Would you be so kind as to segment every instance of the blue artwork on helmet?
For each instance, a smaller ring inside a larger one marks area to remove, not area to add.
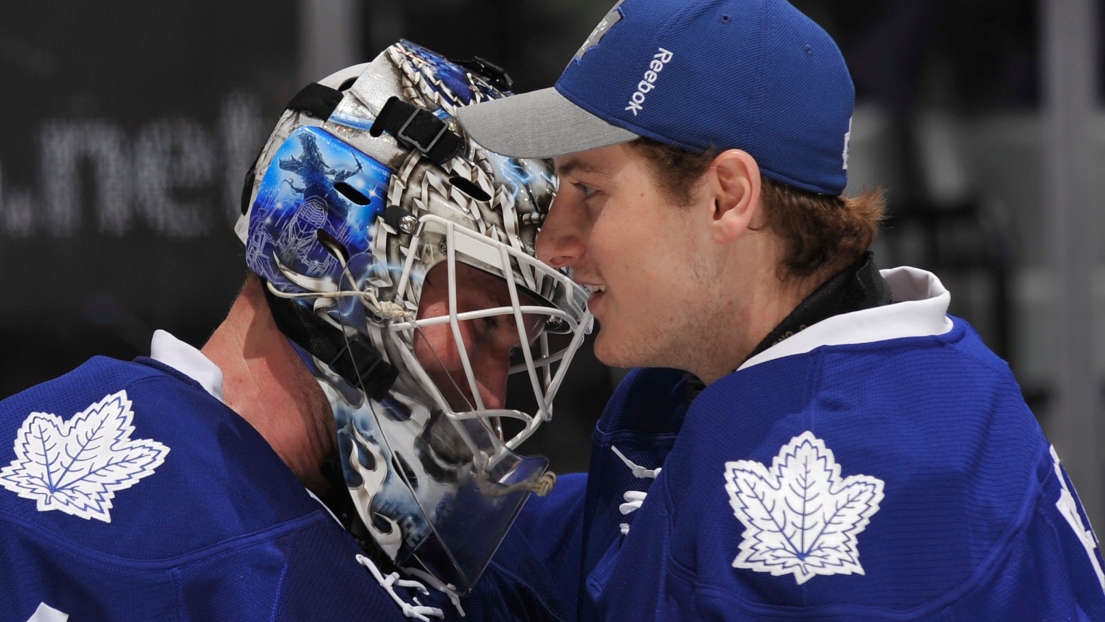
[[[349,253],[360,253],[367,250],[372,223],[384,209],[383,195],[391,172],[384,166],[317,127],[298,128],[284,143],[273,157],[278,166],[270,167],[262,179],[253,208],[254,216],[250,222],[247,264],[259,275],[283,291],[292,291],[295,287],[273,263],[272,258],[277,255],[283,264],[296,272],[322,278],[328,275],[335,284],[339,282],[342,271],[339,261],[318,242],[318,231],[326,231]]]
[[[398,567],[431,576],[454,592],[465,593],[478,578],[530,492],[546,490],[553,480],[544,457],[515,454],[518,446],[552,415],[552,402],[572,357],[593,322],[586,310],[587,291],[534,256],[536,236],[557,188],[551,162],[503,157],[468,140],[454,118],[458,106],[503,96],[496,78],[451,62],[419,46],[401,40],[368,64],[340,71],[321,83],[342,95],[325,120],[299,110],[287,110],[258,158],[249,207],[236,229],[246,246],[246,261],[275,298],[290,300],[322,333],[301,341],[289,336],[318,381],[332,409],[345,484],[369,539]],[[502,385],[512,376],[532,389],[536,412],[514,410],[482,388],[473,363],[482,353],[462,337],[467,328],[501,321],[514,335],[517,357],[499,358]],[[373,132],[385,106],[396,99],[418,115],[428,111],[460,140],[455,155],[433,160],[401,138],[403,123]],[[458,304],[462,273],[483,275],[503,296],[476,309]],[[340,371],[343,352],[373,351],[395,374],[378,391],[368,368]],[[441,306],[428,315],[422,303],[428,288]],[[337,344],[328,354],[318,355],[308,340]],[[563,333],[560,342],[550,341],[547,333]]]
[[[447,96],[452,96],[452,101],[458,105],[466,105],[472,103],[476,95],[470,82],[471,73],[466,71],[461,67],[418,45],[407,42],[402,52],[410,59],[410,64],[428,77],[434,79],[444,88],[440,91]],[[488,85],[480,84],[485,89],[492,88]],[[496,92],[496,96],[502,95]]]

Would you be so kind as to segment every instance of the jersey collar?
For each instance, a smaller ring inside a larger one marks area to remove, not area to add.
[[[898,338],[940,335],[952,330],[953,322],[946,315],[950,300],[950,294],[934,274],[908,266],[879,271],[893,292],[894,304],[866,309],[831,317],[815,324],[749,359],[739,367],[737,371],[780,358],[805,353],[822,346],[868,343]]]
[[[186,375],[196,381],[210,394],[220,401],[224,401],[223,392],[223,373],[219,367],[194,347],[176,338],[165,330],[156,330],[152,338],[150,358],[169,366]]]

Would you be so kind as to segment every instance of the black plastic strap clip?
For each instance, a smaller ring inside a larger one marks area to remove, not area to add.
[[[398,376],[398,370],[385,361],[378,351],[365,343],[363,337],[357,335],[352,337],[346,337],[345,346],[333,355],[326,365],[340,375],[353,386],[362,388],[368,397],[379,400],[384,397]]]
[[[463,140],[458,134],[449,130],[448,125],[428,110],[413,105],[393,96],[385,104],[370,129],[370,134],[376,138],[386,131],[409,148],[417,150],[434,163],[441,165],[456,156],[462,148]]]
[[[274,321],[281,332],[305,350],[323,362],[352,386],[361,388],[372,399],[379,400],[385,397],[398,376],[398,369],[387,362],[382,355],[361,335],[346,336],[341,329],[330,325],[307,309],[288,299],[277,297],[269,291],[267,284],[263,283],[264,292]]]
[[[452,60],[454,63],[480,74],[484,77],[488,79],[495,88],[502,92],[510,91],[512,87],[513,83],[512,79],[502,67],[486,59],[476,56],[472,59],[456,60]]]

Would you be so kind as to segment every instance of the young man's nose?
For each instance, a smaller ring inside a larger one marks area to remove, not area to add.
[[[579,261],[585,251],[585,246],[581,235],[575,207],[566,199],[558,197],[553,203],[538,236],[536,247],[536,254],[541,260],[555,268],[570,267]]]

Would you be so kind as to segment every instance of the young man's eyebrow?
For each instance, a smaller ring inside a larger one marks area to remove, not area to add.
[[[600,168],[589,162],[583,160],[579,158],[573,157],[562,163],[557,164],[555,168],[558,175],[568,175],[576,172],[593,173],[600,173],[604,172]]]

